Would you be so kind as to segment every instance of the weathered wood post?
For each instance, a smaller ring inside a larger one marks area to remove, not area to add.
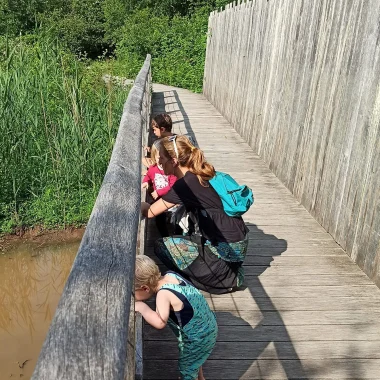
[[[142,131],[146,130],[150,118],[151,80],[149,54],[127,98],[112,156],[76,258],[39,357],[32,379],[37,380],[65,379],[69,380],[78,379],[133,379],[135,374],[135,335],[130,315],[134,315],[131,305],[133,305],[133,288],[136,248],[140,215],[141,187],[141,157]]]

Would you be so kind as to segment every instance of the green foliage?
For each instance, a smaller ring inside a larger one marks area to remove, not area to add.
[[[119,123],[123,104],[127,95],[124,89],[111,85],[105,86],[101,78],[102,69],[98,67],[90,68],[62,49],[58,43],[47,36],[36,35],[23,39],[14,40],[11,47],[9,41],[2,41],[0,45],[3,59],[0,63],[0,169],[0,229],[7,231],[14,226],[39,222],[47,226],[85,222],[89,215],[92,203],[98,191],[107,166]]]
[[[149,52],[152,56],[153,81],[185,88],[198,92],[202,91],[202,87],[209,11],[226,5],[229,1],[219,0],[0,0],[0,179],[0,232],[10,232],[15,226],[41,224],[50,227],[82,223],[87,220],[107,166],[126,96],[126,91],[114,85],[105,86],[101,78],[105,73],[134,79]],[[94,62],[88,58],[98,58]]]
[[[208,14],[209,8],[200,8],[190,17],[175,16],[171,19],[167,16],[155,16],[149,8],[136,11],[128,17],[122,30],[116,53],[119,60],[127,62],[129,67],[131,62],[139,62],[138,67],[143,61],[147,53],[152,53],[153,81],[186,88],[199,92],[202,90],[203,74],[207,36]]]
[[[58,9],[63,14],[68,11],[68,2],[65,0],[0,0],[0,35],[16,36],[20,34],[24,34],[30,31],[33,31],[38,23],[39,16],[43,14],[48,14]]]
[[[42,25],[47,29],[52,36],[59,38],[60,42],[76,54],[83,55],[85,54],[90,57],[95,58],[102,53],[105,48],[104,33],[105,22],[103,8],[103,0],[72,0],[69,7],[61,8],[56,8],[49,12],[41,13],[38,18]]]
[[[207,13],[211,10],[226,5],[228,1],[220,0],[91,0],[0,0],[0,35],[16,36],[34,31],[36,27],[41,25],[48,30],[54,37],[58,37],[62,43],[74,53],[94,58],[102,55],[105,50],[112,52],[114,46],[124,37],[122,33],[123,27],[128,29],[127,20],[144,17],[144,9],[148,10],[152,17],[162,19],[162,23],[166,24],[174,18],[181,18],[186,25],[188,17],[191,17],[201,9],[207,9]],[[146,30],[140,31],[134,28],[135,33],[145,33]],[[204,15],[204,22],[207,23],[208,13]],[[144,21],[144,25],[150,28],[149,24]]]
[[[104,15],[105,21],[104,25],[105,33],[105,40],[108,44],[113,45],[117,42],[117,37],[120,33],[120,31],[124,24],[128,14],[129,9],[125,1],[126,0],[105,0],[103,6]]]

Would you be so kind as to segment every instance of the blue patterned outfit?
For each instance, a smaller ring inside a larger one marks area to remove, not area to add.
[[[183,380],[193,380],[197,379],[199,370],[210,355],[215,345],[217,336],[218,329],[215,315],[209,307],[206,300],[199,290],[187,282],[181,276],[170,272],[166,274],[172,276],[178,280],[181,284],[173,284],[169,283],[162,286],[160,290],[169,290],[179,298],[183,303],[184,307],[181,311],[175,312],[171,311],[168,322],[168,324],[178,339],[179,355],[178,367]]]

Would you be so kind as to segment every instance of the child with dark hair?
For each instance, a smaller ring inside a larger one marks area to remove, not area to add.
[[[159,139],[173,135],[172,130],[172,120],[169,114],[163,113],[156,115],[152,120],[151,124],[153,133],[155,138]],[[142,161],[144,166],[148,168],[152,165],[154,165],[154,156],[152,159],[151,150],[151,146],[145,146],[144,149],[148,153],[148,157],[144,157]]]
[[[158,138],[168,137],[169,136],[173,135],[172,130],[172,121],[171,116],[165,113],[163,113],[155,116],[152,120],[152,127],[154,135]]]

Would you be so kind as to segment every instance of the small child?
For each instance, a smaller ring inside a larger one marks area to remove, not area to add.
[[[151,123],[153,133],[155,138],[159,139],[173,135],[172,130],[172,120],[169,114],[166,113],[156,114]],[[147,153],[148,157],[144,157],[142,161],[143,165],[147,167],[147,168],[152,165],[152,159],[149,157],[153,157],[151,149],[153,149],[149,146],[145,146],[144,149]]]
[[[173,175],[165,175],[164,171],[161,165],[158,164],[159,156],[159,150],[157,145],[160,141],[156,141],[152,146],[151,151],[151,156],[153,160],[154,164],[150,166],[147,172],[142,181],[142,188],[148,188],[151,184],[154,190],[151,194],[155,200],[168,193],[168,192],[176,181],[177,177]]]
[[[178,366],[183,380],[205,380],[203,375],[202,366],[210,355],[215,345],[218,329],[215,315],[210,309],[205,298],[200,291],[174,272],[169,272],[162,276],[157,265],[149,257],[143,255],[136,257],[135,286],[135,311],[141,313],[146,322],[158,329],[162,329],[168,324],[178,339],[179,351],[179,359]],[[141,301],[151,298],[156,293],[156,311],[152,310],[147,304]]]

